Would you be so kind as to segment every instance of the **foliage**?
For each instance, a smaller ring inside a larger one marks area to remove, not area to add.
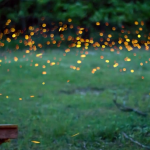
[[[80,0],[76,1],[72,0],[69,1],[65,0],[61,1],[61,0],[19,0],[13,1],[9,0],[3,1],[5,0],[0,0],[0,20],[1,18],[0,27],[1,31],[3,27],[8,28],[4,25],[9,18],[18,28],[18,30],[23,30],[27,29],[31,25],[35,25],[40,26],[42,22],[49,25],[53,22],[57,23],[61,21],[66,23],[70,17],[72,20],[71,24],[75,25],[76,27],[79,26],[90,29],[92,32],[97,31],[101,31],[104,25],[99,26],[95,27],[95,23],[98,22],[102,23],[107,22],[110,24],[110,27],[115,26],[119,29],[124,25],[128,25],[130,32],[133,27],[135,21],[139,22],[144,21],[146,26],[144,27],[146,32],[142,31],[143,33],[148,32],[150,23],[149,21],[150,15],[149,11],[150,9],[150,2],[147,0],[137,1],[129,0],[125,0],[121,2],[118,0],[101,0],[99,1],[95,0],[91,1],[87,0]],[[46,20],[40,20],[43,16]],[[108,32],[112,31],[110,28]],[[36,22],[34,21],[36,18]]]
[[[128,2],[122,1],[121,4],[119,0],[112,0],[104,1],[106,0],[96,1],[97,0],[91,1],[83,1],[79,0],[74,2],[70,0],[69,2],[66,0],[63,1],[59,0],[33,0],[27,1],[29,0],[23,0],[18,3],[13,2],[13,5],[7,5],[9,4],[11,0],[7,0],[6,3],[4,0],[0,0],[0,6],[4,6],[2,7],[4,8],[0,10],[0,17],[3,13],[3,9],[11,9],[4,14],[7,16],[7,19],[11,18],[12,19],[19,19],[19,15],[28,16],[29,14],[29,9],[33,9],[35,10],[31,13],[33,16],[38,14],[40,18],[41,16],[41,11],[44,11],[43,15],[44,17],[49,15],[51,16],[53,20],[62,20],[64,21],[68,19],[68,18],[72,18],[74,23],[75,23],[79,24],[81,19],[88,17],[87,22],[85,23],[89,23],[99,21],[106,21],[118,23],[128,22],[132,22],[136,19],[145,21],[149,19],[150,15],[149,11],[150,7],[150,2],[146,0],[142,3],[138,1],[134,4],[133,1]],[[17,6],[17,10],[14,11],[13,6],[15,5]],[[52,10],[52,15],[50,15],[50,10]],[[17,17],[16,12],[19,12],[18,16]],[[15,14],[16,18],[13,17]]]

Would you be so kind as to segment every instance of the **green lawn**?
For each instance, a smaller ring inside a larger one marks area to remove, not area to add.
[[[123,112],[118,109],[113,102],[114,97],[114,93],[116,93],[118,98],[118,103],[135,108],[137,108],[141,111],[149,113],[150,109],[150,63],[149,61],[150,55],[149,51],[142,50],[126,51],[122,51],[118,54],[107,49],[103,51],[99,50],[88,50],[89,53],[82,59],[80,49],[71,49],[71,51],[64,56],[62,55],[65,53],[64,49],[60,50],[55,49],[53,50],[44,52],[41,58],[36,56],[39,52],[31,52],[27,54],[23,51],[18,51],[10,53],[4,53],[0,58],[0,99],[1,103],[0,116],[0,124],[18,124],[19,130],[19,134],[18,139],[11,140],[10,142],[1,145],[1,150],[85,150],[125,150],[142,149],[141,147],[124,138],[121,132],[124,132],[135,140],[136,140],[145,145],[150,145],[150,122],[149,115],[146,117],[139,116],[133,112]],[[118,64],[118,67],[113,67],[115,60]],[[132,60],[130,61],[125,61],[126,56]],[[96,71],[92,73],[92,69],[99,67]],[[82,60],[81,64],[77,64],[77,60]],[[18,57],[18,61],[14,61],[14,57]],[[76,71],[75,67],[79,67],[81,69]],[[120,72],[124,67],[126,70]],[[55,61],[55,65],[50,64]],[[99,58],[104,55],[103,59]],[[129,72],[134,69],[133,73]],[[84,50],[82,54],[86,54]],[[50,63],[46,61],[50,59]],[[143,62],[143,66],[139,65]],[[34,65],[38,63],[38,67]],[[42,74],[42,72],[46,72],[46,74]],[[74,66],[74,69],[69,66]],[[39,141],[37,143],[32,141]]]

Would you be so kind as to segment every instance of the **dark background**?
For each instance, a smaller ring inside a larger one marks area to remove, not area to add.
[[[29,26],[33,26],[35,30],[37,26],[39,29],[33,37],[41,34],[49,36],[50,34],[54,34],[58,38],[62,33],[66,37],[70,35],[74,37],[80,35],[84,39],[89,39],[91,38],[95,41],[100,42],[102,45],[106,39],[111,32],[112,38],[108,43],[110,43],[114,40],[117,45],[119,37],[120,39],[121,37],[124,42],[125,40],[124,36],[127,34],[129,39],[137,39],[140,44],[144,44],[147,40],[149,35],[150,17],[150,0],[106,0],[91,0],[93,1],[85,0],[77,0],[79,1],[71,0],[12,0],[0,0],[0,32],[5,34],[1,35],[1,40],[4,39],[4,41],[7,37],[11,38],[14,33],[20,37],[24,37],[26,34],[30,34]],[[78,34],[80,28],[85,28],[82,30],[82,34]],[[104,33],[100,40],[99,34],[100,32]],[[68,45],[67,38],[62,42]],[[139,34],[142,35],[140,39],[136,36]],[[10,31],[11,28],[15,28],[15,31]],[[139,22],[135,26],[135,21]],[[74,38],[72,42],[77,42]],[[59,31],[60,27],[64,30]],[[73,28],[70,28],[70,25],[73,25]],[[46,32],[43,32],[43,29],[46,29]],[[46,26],[42,26],[43,22]],[[115,30],[111,29],[115,26]],[[132,44],[132,40],[128,43]],[[9,20],[10,18],[11,22]]]

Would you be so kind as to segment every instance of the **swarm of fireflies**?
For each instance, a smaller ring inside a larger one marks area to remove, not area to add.
[[[76,37],[69,35],[66,38],[63,32],[69,28],[71,30],[75,28],[75,26],[71,24],[73,19],[67,17],[68,24],[62,23],[64,22],[59,22],[59,26],[54,23],[54,27],[51,31],[59,31],[60,35],[60,40],[56,40],[54,32],[49,34],[47,33],[49,32],[48,25],[44,22],[44,18],[42,18],[43,22],[42,24],[42,28],[40,27],[34,28],[36,27],[30,26],[28,27],[29,33],[24,34],[23,39],[20,39],[18,43],[15,44],[14,49],[20,51],[22,43],[25,47],[26,45],[25,54],[22,59],[29,62],[29,66],[34,67],[37,69],[41,67],[42,69],[42,75],[46,75],[48,71],[43,71],[48,68],[55,65],[59,65],[63,58],[59,58],[59,62],[54,56],[53,61],[48,60],[51,58],[46,58],[47,65],[41,64],[38,62],[34,62],[27,56],[34,55],[40,58],[44,57],[43,50],[45,45],[48,47],[55,45],[55,46],[60,47],[64,40],[65,41],[71,42],[66,49],[62,56],[63,57],[67,56],[67,53],[69,53],[73,47],[82,48],[82,52],[76,53],[77,59],[76,61],[78,65],[70,65],[70,69],[78,71],[82,68],[82,63],[85,58],[89,53],[89,46],[93,46],[95,50],[103,52],[108,47],[111,54],[120,54],[125,49],[132,52],[133,48],[141,49],[140,41],[145,47],[145,51],[149,51],[150,39],[150,35],[145,35],[141,34],[144,30],[144,23],[142,20],[141,22],[135,21],[134,24],[136,28],[134,32],[135,36],[134,40],[130,38],[132,31],[126,31],[125,26],[121,26],[120,35],[117,41],[112,41],[113,33],[116,29],[116,27],[111,27],[112,33],[107,34],[103,31],[97,33],[99,40],[97,41],[94,40],[94,37],[83,39],[82,36],[87,29],[82,27],[78,27]],[[0,48],[7,48],[8,50],[7,44],[10,44],[12,41],[17,39],[24,31],[19,31],[14,27],[9,27],[10,23],[12,22],[11,19],[8,19],[5,24],[6,28],[3,33],[0,33]],[[126,73],[126,71],[132,73],[136,72],[135,68],[129,69],[125,66],[121,67],[120,63],[116,62],[112,63],[104,54],[100,54],[102,55],[98,56],[100,61],[109,64],[106,66],[114,66],[111,68],[118,68],[119,72],[123,72]],[[21,59],[17,56],[14,55],[11,61],[5,55],[4,59],[0,58],[0,67],[4,63],[14,63],[12,62],[19,63]],[[37,42],[33,40],[33,36],[40,36],[45,40],[45,44],[41,41],[37,43]],[[149,57],[148,59],[144,61],[142,60],[138,65],[143,67],[149,63],[150,59]],[[94,66],[94,68],[91,68],[90,72],[93,74],[97,71],[102,69],[102,68]],[[125,61],[125,63],[132,62],[130,57],[125,55],[125,58],[121,61]],[[134,58],[142,59],[135,51],[133,54]],[[101,22],[97,21],[95,24],[97,26],[101,26]],[[34,54],[37,49],[41,49],[42,52]],[[11,73],[11,68],[6,68],[7,73]],[[24,66],[21,64],[19,64],[19,68],[23,70]],[[148,39],[145,41],[141,41],[143,36]],[[4,38],[8,33],[11,33],[11,36]],[[110,26],[107,21],[105,24],[106,27]],[[140,77],[142,80],[146,77],[142,76]],[[18,97],[19,100],[22,100],[24,98]],[[30,95],[31,99],[35,95]],[[38,141],[31,141],[35,143],[38,143]],[[8,94],[5,98],[9,98]],[[45,82],[41,82],[43,84],[44,86]],[[116,46],[117,43],[120,46]],[[11,53],[10,49],[8,53]],[[71,82],[68,79],[67,82]]]

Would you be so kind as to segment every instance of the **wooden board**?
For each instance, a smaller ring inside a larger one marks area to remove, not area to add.
[[[16,139],[18,136],[18,126],[17,125],[9,124],[0,124],[0,144],[6,142],[7,142],[8,139]]]

